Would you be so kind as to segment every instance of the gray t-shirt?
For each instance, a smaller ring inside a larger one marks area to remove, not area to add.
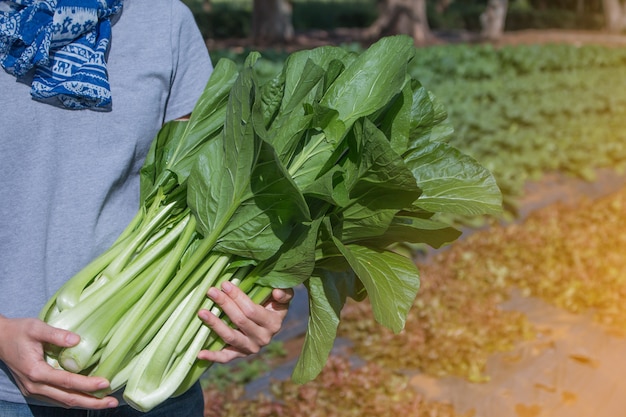
[[[139,208],[138,174],[152,140],[164,122],[189,114],[205,85],[212,69],[208,51],[190,12],[180,0],[125,0],[122,14],[113,26],[108,66],[112,97],[112,111],[68,110],[37,102],[30,98],[30,87],[0,69],[0,314],[11,318],[36,317],[44,304],[64,282],[112,243]],[[24,403],[24,398],[10,379],[6,366],[0,362],[0,400]]]

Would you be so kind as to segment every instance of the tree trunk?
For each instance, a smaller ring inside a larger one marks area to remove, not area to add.
[[[445,12],[454,0],[437,0],[435,5],[435,9],[437,13],[441,14]]]
[[[482,38],[488,40],[498,40],[503,34],[504,30],[508,5],[508,0],[489,0],[485,11],[481,14],[480,19],[482,29],[481,34]]]
[[[212,12],[212,5],[211,0],[203,0],[202,3],[202,11],[208,14]]]
[[[603,0],[603,6],[606,25],[607,30],[612,33],[618,33],[626,29],[626,6],[623,6],[620,2],[620,0]]]
[[[368,28],[364,32],[365,37],[371,39],[375,39],[385,36],[400,34],[411,35],[417,44],[423,44],[430,36],[430,31],[427,19],[426,6],[426,0],[379,0],[379,15],[376,21]]]
[[[254,43],[264,45],[279,43],[283,43],[291,40],[294,35],[294,29],[292,23],[292,3],[287,0],[254,0],[253,5],[252,28],[252,37]]]

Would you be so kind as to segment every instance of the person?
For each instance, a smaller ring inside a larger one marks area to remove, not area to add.
[[[139,208],[139,170],[153,138],[164,123],[190,114],[213,68],[209,53],[189,9],[179,0],[51,0],[1,0],[0,5],[0,57],[5,71],[0,70],[0,261],[0,416],[5,417],[32,417],[105,415],[126,416],[144,415],[124,404],[116,394],[99,399],[88,394],[109,385],[107,380],[75,374],[49,366],[43,356],[44,345],[71,346],[77,344],[81,336],[48,325],[36,318],[45,303],[65,281],[110,245]],[[234,286],[211,289],[208,294],[240,328],[234,330],[206,310],[197,314],[229,344],[219,352],[201,351],[199,358],[222,363],[256,352],[281,328],[293,291],[274,290],[271,301],[260,307]],[[84,79],[54,84],[46,70],[56,58],[57,70],[65,65],[62,52],[77,39],[52,38],[49,46],[54,53],[47,57],[44,49],[29,49],[26,40],[17,45],[21,56],[6,48],[16,27],[16,12],[29,10],[29,29],[48,11],[48,27],[41,23],[34,36],[46,36],[52,18],[57,33],[84,30],[86,39],[92,42],[97,68],[87,68]],[[149,416],[202,416],[204,403],[198,383],[194,388],[145,414]],[[28,69],[22,56],[31,51],[40,64]],[[81,24],[65,25],[82,16]],[[87,12],[98,20],[85,18]]]

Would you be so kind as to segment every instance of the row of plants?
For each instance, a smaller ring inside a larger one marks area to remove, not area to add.
[[[421,48],[413,70],[428,84],[435,84],[450,80],[451,76],[458,81],[467,81],[526,75],[532,73],[557,74],[570,70],[626,66],[626,49],[595,45],[578,46],[558,43],[541,45],[509,45],[498,47],[488,44],[448,44]]]
[[[545,171],[561,171],[592,180],[594,168],[607,167],[622,170],[626,161],[626,78],[622,76],[626,68],[626,49],[598,46],[550,45],[521,45],[496,48],[488,45],[478,46],[447,45],[421,49],[414,66],[414,74],[445,104],[455,131],[449,142],[479,160],[494,173],[503,192],[506,208],[513,213],[526,181],[539,178]]]

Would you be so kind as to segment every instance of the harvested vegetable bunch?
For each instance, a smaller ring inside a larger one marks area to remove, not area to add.
[[[196,358],[201,349],[223,349],[224,343],[196,315],[201,307],[220,313],[205,292],[227,279],[242,288],[255,302],[262,303],[274,288],[290,288],[304,283],[309,293],[310,316],[305,344],[292,378],[301,383],[317,377],[332,348],[342,307],[348,297],[360,300],[369,295],[378,322],[399,332],[419,288],[419,274],[412,260],[392,250],[397,242],[423,243],[438,247],[457,238],[461,232],[433,218],[439,212],[473,215],[500,212],[501,194],[491,174],[472,159],[443,142],[450,133],[444,110],[406,69],[416,52],[410,37],[385,37],[358,55],[330,46],[292,53],[275,79],[261,85],[253,68],[261,54],[251,53],[240,72],[232,61],[220,59],[189,120],[170,122],[157,134],[144,165],[141,180],[141,207],[136,217],[109,250],[68,281],[42,310],[41,316],[48,324],[74,331],[82,337],[77,347],[48,350],[48,362],[74,372],[107,377],[113,391],[125,387],[124,399],[143,412],[187,390],[211,364]]]

